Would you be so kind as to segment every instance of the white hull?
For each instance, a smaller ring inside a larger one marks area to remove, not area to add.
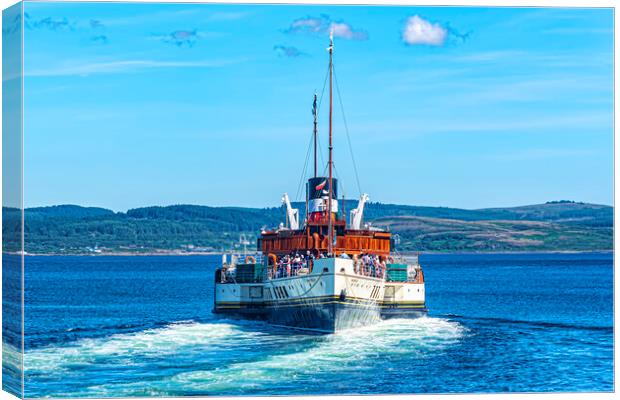
[[[364,276],[354,273],[353,260],[341,258],[316,259],[311,274],[267,280],[261,283],[216,283],[214,312],[259,317],[275,324],[302,329],[308,329],[323,332],[331,332],[363,326],[378,322],[382,318],[395,316],[414,317],[426,313],[424,283],[387,282],[381,278]]]

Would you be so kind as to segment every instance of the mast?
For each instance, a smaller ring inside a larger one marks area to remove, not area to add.
[[[315,91],[314,95],[312,112],[313,114],[313,130],[314,152],[314,178],[318,177],[317,176],[317,130],[317,94]],[[308,181],[306,184],[306,225],[307,241],[309,237],[308,221],[309,223],[309,193],[310,187]]]
[[[314,95],[313,106],[313,111],[312,109],[314,119],[313,120],[313,131],[314,151],[314,176],[316,179],[317,175],[317,121],[317,94],[315,91]]]
[[[329,78],[330,82],[329,89],[329,160],[328,164],[329,176],[328,212],[328,254],[329,256],[333,255],[333,236],[332,209],[333,183],[332,169],[333,163],[332,152],[333,148],[332,137],[332,127],[333,105],[333,47],[333,30],[330,34],[330,45],[328,49],[329,53]]]

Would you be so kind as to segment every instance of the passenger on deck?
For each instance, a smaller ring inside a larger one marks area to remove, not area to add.
[[[387,265],[385,259],[381,261],[381,276],[379,277],[383,277],[386,270],[387,269]]]
[[[381,266],[380,262],[379,257],[375,255],[373,259],[373,267],[375,272],[374,276],[376,277],[380,277],[381,273]]]
[[[300,266],[298,265],[301,264],[301,258],[299,254],[296,254],[293,260],[293,262],[296,266]]]
[[[369,272],[370,256],[367,254],[363,254],[362,259],[362,275],[367,276]]]

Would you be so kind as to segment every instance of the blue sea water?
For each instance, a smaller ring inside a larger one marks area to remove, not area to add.
[[[584,254],[422,255],[420,263],[424,266],[429,316],[415,320],[390,320],[362,329],[330,335],[311,335],[254,322],[218,318],[211,313],[214,269],[222,258],[218,256],[66,257],[25,257],[25,396],[82,397],[213,395],[435,393],[595,391],[613,391],[613,254]],[[5,343],[5,356],[15,350],[10,343]]]

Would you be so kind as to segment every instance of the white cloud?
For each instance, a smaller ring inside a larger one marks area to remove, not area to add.
[[[320,34],[327,35],[332,31],[334,36],[350,40],[368,40],[368,34],[365,30],[356,29],[349,24],[342,21],[333,21],[328,15],[322,15],[319,17],[307,17],[298,19],[292,22],[288,29],[284,31],[285,33],[296,34],[302,33],[311,34]]]
[[[550,29],[542,31],[543,34],[572,35],[594,35],[598,34],[613,35],[613,28],[602,28],[580,27],[569,27],[567,28],[558,28]]]
[[[445,119],[436,118],[429,109],[427,118],[421,114],[415,118],[406,118],[401,120],[377,121],[370,123],[352,125],[348,127],[357,134],[367,137],[374,136],[374,132],[382,129],[386,134],[376,137],[378,141],[387,140],[401,140],[412,135],[475,134],[487,134],[496,135],[506,133],[512,134],[517,132],[522,135],[531,135],[552,134],[562,136],[569,132],[588,132],[587,135],[609,134],[613,128],[613,113],[601,111],[588,111],[568,113],[559,112],[542,115],[531,113],[525,114],[520,112],[516,112],[500,117],[496,117],[490,114],[486,115],[467,115]]]
[[[332,22],[330,27],[330,31],[333,32],[334,37],[338,37],[350,40],[367,40],[367,34],[362,31],[357,31],[352,28],[351,25],[341,22]]]
[[[438,23],[432,23],[416,15],[408,18],[404,28],[402,38],[405,43],[411,45],[425,45],[440,46],[444,44],[449,32]]]
[[[327,17],[319,18],[308,17],[295,20],[290,26],[287,31],[291,33],[306,32],[319,33],[324,30],[324,21]]]
[[[106,74],[125,73],[151,69],[174,68],[206,68],[221,67],[243,61],[244,60],[211,60],[189,61],[169,61],[147,60],[123,60],[118,61],[87,63],[78,63],[59,66],[40,70],[26,71],[25,76],[30,77],[69,76],[87,76],[95,74]]]
[[[493,154],[488,154],[485,158],[496,161],[519,161],[542,160],[560,158],[567,158],[588,157],[596,155],[596,152],[591,149],[546,148],[531,148],[533,149],[518,150],[513,152]]]
[[[188,9],[182,9],[174,11],[168,10],[158,12],[141,14],[124,16],[119,18],[101,19],[106,26],[122,26],[144,24],[158,24],[162,22],[169,23],[186,22],[188,18],[199,19],[206,22],[219,22],[234,21],[242,19],[250,15],[248,12],[208,12],[206,8],[190,8]]]

